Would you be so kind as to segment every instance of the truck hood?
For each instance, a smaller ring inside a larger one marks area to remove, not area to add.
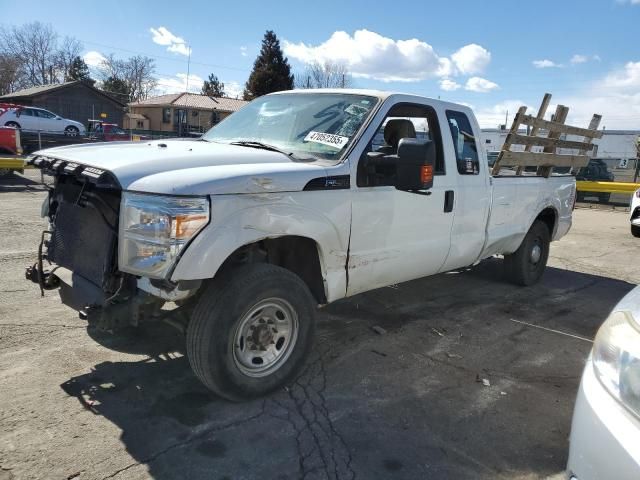
[[[195,140],[174,139],[145,142],[120,142],[64,146],[40,151],[35,154],[68,161],[109,171],[116,177],[123,190],[168,194],[189,195],[299,191],[312,179],[326,176],[325,168],[315,162],[297,162],[280,153],[260,149]]]

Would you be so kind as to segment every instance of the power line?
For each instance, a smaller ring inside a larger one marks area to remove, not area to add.
[[[184,63],[184,60],[177,58],[158,55],[154,55],[143,52],[114,46],[95,42],[92,42],[84,40],[79,40],[82,42],[87,44],[109,49],[122,51],[135,54],[142,55],[152,58],[159,59],[167,60],[177,62]],[[198,62],[191,60],[191,64],[223,69],[241,71],[246,72],[250,67],[245,68],[226,66],[217,64],[213,64],[202,62]]]

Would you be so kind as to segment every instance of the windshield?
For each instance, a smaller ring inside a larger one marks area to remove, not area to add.
[[[263,96],[255,100],[208,131],[202,138],[207,141],[222,143],[247,142],[257,142],[275,147],[298,158],[339,159],[357,132],[369,116],[377,102],[377,98],[370,96],[336,93],[297,94],[293,93]]]

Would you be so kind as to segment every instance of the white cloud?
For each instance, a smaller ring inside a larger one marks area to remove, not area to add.
[[[83,59],[89,67],[99,67],[107,59],[100,52],[96,51],[90,51],[84,54]]]
[[[477,44],[470,44],[461,48],[451,56],[453,62],[461,74],[469,75],[474,74],[481,73],[486,67],[490,63],[491,55],[489,51]]]
[[[563,66],[560,64],[558,64],[552,61],[547,59],[542,59],[544,60],[534,60],[532,63],[535,67],[540,69],[545,68],[560,68]]]
[[[604,78],[603,87],[605,89],[611,88],[625,91],[629,90],[633,90],[633,93],[640,93],[640,62],[629,62],[625,64],[624,68],[611,72]]]
[[[465,86],[465,90],[482,93],[486,93],[499,88],[498,84],[483,78],[479,77],[472,77],[467,80]]]
[[[178,73],[172,77],[159,77],[157,83],[156,90],[158,95],[173,93],[179,93],[187,91],[187,73]],[[204,80],[202,77],[191,73],[188,77],[188,91],[192,93],[200,93]]]
[[[167,51],[187,56],[191,53],[191,49],[187,45],[185,40],[181,37],[175,35],[163,26],[161,26],[156,29],[151,27],[149,30],[152,35],[152,41],[157,44],[167,47]]]
[[[491,107],[479,109],[475,111],[479,123],[482,128],[495,128],[499,125],[505,124],[505,120],[507,120],[507,128],[509,128],[515,114],[520,107],[527,104],[520,100],[514,99],[516,100],[506,100]]]
[[[571,57],[570,62],[572,64],[577,64],[586,63],[589,59],[589,57],[585,55],[579,54],[575,54]]]
[[[437,54],[431,45],[419,39],[395,40],[365,29],[355,31],[353,35],[343,31],[335,31],[328,40],[315,46],[302,43],[283,42],[286,55],[307,64],[315,62],[330,62],[344,64],[354,77],[370,78],[388,82],[394,81],[405,82],[418,81],[434,77],[447,77],[459,73],[475,71],[485,67],[491,58],[489,52],[474,43],[458,50],[451,59]]]
[[[236,81],[229,81],[224,83],[224,89],[226,97],[235,98],[242,98],[244,87],[243,85]]]
[[[240,48],[240,52],[241,56],[246,57],[247,55],[247,47],[245,46],[241,46]]]
[[[461,85],[454,81],[450,79],[445,78],[440,81],[440,88],[445,91],[453,91],[457,90],[462,87],[461,86]]]

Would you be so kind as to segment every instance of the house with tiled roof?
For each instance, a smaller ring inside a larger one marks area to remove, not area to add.
[[[141,115],[148,119],[148,129],[155,131],[174,132],[181,136],[191,132],[204,132],[229,115],[243,107],[247,101],[225,97],[212,97],[205,95],[189,93],[183,93],[160,95],[129,104],[129,112],[133,115]]]

